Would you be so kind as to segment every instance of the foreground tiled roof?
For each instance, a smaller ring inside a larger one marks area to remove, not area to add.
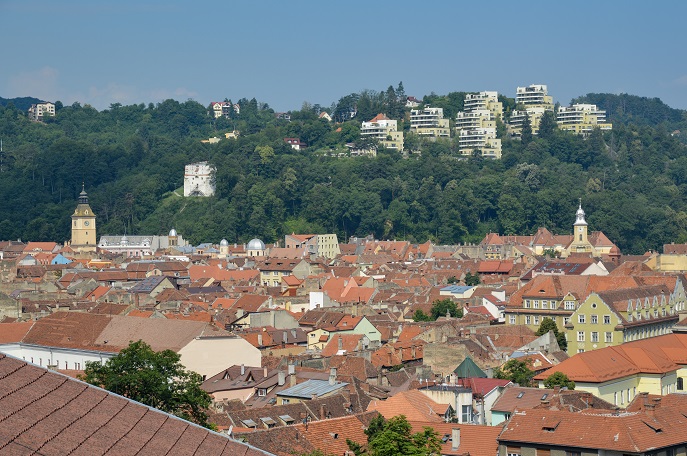
[[[258,456],[271,454],[228,438],[173,416],[79,381],[8,356],[0,354],[0,454],[15,455],[134,455],[179,455],[186,454]]]

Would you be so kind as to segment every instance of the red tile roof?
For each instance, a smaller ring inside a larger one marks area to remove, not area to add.
[[[191,423],[55,372],[50,371],[0,353],[0,421],[3,431],[0,437],[0,444],[3,454],[14,455],[42,454],[49,455],[82,454],[143,454],[166,455],[199,454],[256,456],[268,453],[200,427]]]

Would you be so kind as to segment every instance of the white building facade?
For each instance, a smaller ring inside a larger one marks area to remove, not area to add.
[[[197,162],[185,166],[184,183],[184,196],[187,197],[193,196],[208,197],[214,195],[215,191],[215,168],[207,162]]]

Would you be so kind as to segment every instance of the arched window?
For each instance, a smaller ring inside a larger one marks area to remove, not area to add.
[[[684,389],[684,381],[682,377],[678,377],[677,380],[677,390],[681,390],[680,391]]]

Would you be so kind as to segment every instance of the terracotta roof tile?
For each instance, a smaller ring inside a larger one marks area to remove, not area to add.
[[[18,455],[29,454],[72,454],[76,455],[111,454],[170,455],[191,454],[208,450],[211,454],[252,455],[264,455],[268,453],[212,432],[180,419],[73,379],[5,355],[0,354],[0,419],[4,431],[0,437],[0,446],[6,454]]]

